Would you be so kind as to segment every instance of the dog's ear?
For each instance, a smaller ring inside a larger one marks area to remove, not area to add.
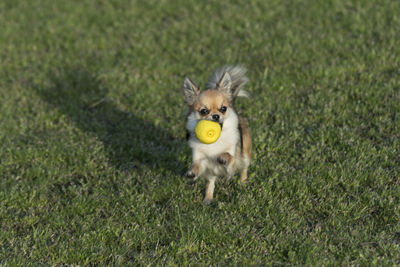
[[[200,91],[197,85],[193,82],[187,77],[184,80],[183,84],[183,88],[185,100],[186,101],[188,105],[193,105],[197,96],[199,95]]]
[[[217,84],[217,89],[229,95],[231,95],[231,90],[232,82],[230,74],[228,72],[224,72],[224,73],[220,79]]]

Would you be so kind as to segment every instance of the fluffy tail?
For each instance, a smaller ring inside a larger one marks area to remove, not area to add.
[[[231,80],[231,84],[230,89],[233,99],[238,96],[244,97],[248,97],[249,93],[243,89],[244,85],[250,80],[245,75],[247,71],[243,66],[224,66],[214,71],[212,75],[210,76],[206,85],[206,89],[215,89],[223,77],[225,73],[229,74]]]

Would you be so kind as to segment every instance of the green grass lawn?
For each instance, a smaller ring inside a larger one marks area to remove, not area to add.
[[[205,265],[400,265],[400,1],[341,0],[311,1],[268,0],[238,1],[57,1],[51,0],[29,1],[1,0],[0,8],[0,265],[76,264]],[[221,179],[217,182],[214,202],[209,206],[203,205],[204,179],[190,185],[183,176],[190,164],[190,152],[185,139],[185,106],[181,89],[183,78],[188,75],[203,87],[210,72],[221,65],[241,63],[248,67],[250,99],[239,99],[237,109],[249,120],[254,146],[254,159],[249,171],[249,184],[242,185],[235,179]]]

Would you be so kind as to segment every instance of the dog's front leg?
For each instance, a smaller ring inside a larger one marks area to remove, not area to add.
[[[232,145],[229,149],[218,156],[217,161],[222,165],[223,165],[229,169],[230,168],[231,168],[235,160],[234,156],[236,151],[236,146],[234,145]]]
[[[186,174],[186,177],[189,179],[193,180],[197,179],[198,175],[199,177],[200,169],[200,161],[196,161],[198,162],[193,162],[193,165],[192,163],[191,167]]]
[[[235,159],[233,155],[228,152],[223,152],[217,159],[218,163],[226,167],[228,174],[228,175],[232,175],[234,163]]]

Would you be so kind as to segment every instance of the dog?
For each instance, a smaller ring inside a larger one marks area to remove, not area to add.
[[[206,192],[203,202],[208,205],[212,202],[215,185],[217,177],[232,177],[236,172],[240,172],[240,179],[242,183],[246,183],[248,176],[247,172],[251,159],[252,144],[250,131],[246,120],[238,116],[234,109],[234,102],[237,97],[248,97],[248,93],[243,88],[248,81],[245,68],[241,66],[225,66],[214,71],[208,80],[205,90],[201,91],[193,81],[187,77],[184,79],[183,86],[184,98],[188,107],[187,121],[186,126],[188,143],[192,150],[192,164],[185,177],[193,181],[200,176],[204,176],[207,180]],[[209,144],[200,143],[195,134],[195,127],[200,120],[208,120],[220,123],[222,129],[220,137],[215,143]]]

